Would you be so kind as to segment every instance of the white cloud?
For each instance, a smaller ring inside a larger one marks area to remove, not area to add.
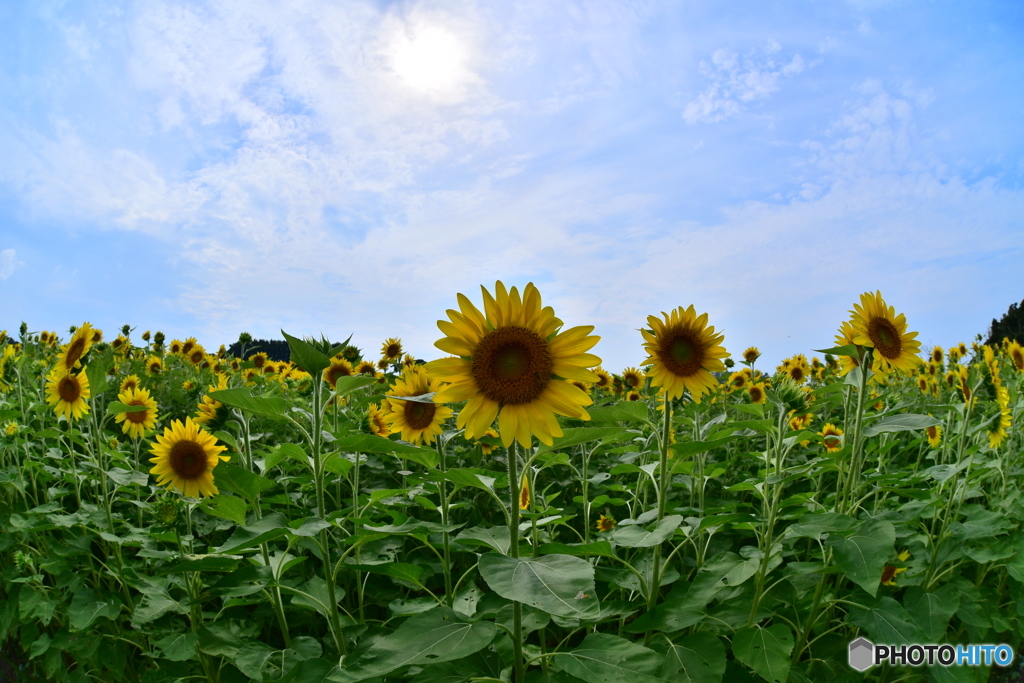
[[[0,252],[0,280],[5,280],[12,276],[17,269],[26,265],[16,258],[16,251],[13,249],[5,249]]]
[[[768,98],[781,88],[780,80],[798,75],[805,70],[806,64],[798,52],[787,59],[780,59],[781,45],[773,39],[761,48],[750,52],[742,57],[728,50],[720,49],[714,52],[709,63],[702,60],[700,64],[700,73],[711,83],[693,100],[684,107],[683,118],[690,124],[701,122],[718,122],[738,115],[748,103]]]

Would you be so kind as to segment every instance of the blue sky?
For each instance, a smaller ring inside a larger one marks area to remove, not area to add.
[[[836,329],[861,292],[879,289],[927,344],[967,341],[1024,296],[1024,8],[1021,2],[599,2],[165,2],[7,2],[0,4],[0,329],[64,330],[85,320],[111,332],[125,323],[217,347],[246,330],[258,337],[279,337],[278,331],[346,338],[375,353],[385,337],[398,336],[417,357],[436,358],[437,321],[461,291],[479,302],[479,285],[535,283],[566,325],[594,324],[602,340],[594,350],[614,372],[644,359],[639,331],[647,316],[681,305],[707,312],[733,354],[757,344],[772,365],[785,356],[831,346]]]

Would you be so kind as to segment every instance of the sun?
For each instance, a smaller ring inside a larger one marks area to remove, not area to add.
[[[410,86],[420,91],[443,91],[453,89],[465,76],[465,62],[468,56],[462,42],[453,34],[438,27],[424,27],[414,32],[402,31],[395,40],[392,66],[396,74]]]

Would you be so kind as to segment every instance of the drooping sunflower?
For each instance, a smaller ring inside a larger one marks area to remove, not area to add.
[[[906,571],[907,566],[899,566],[885,565],[881,579],[881,584],[888,586],[896,586],[895,578],[900,573]],[[896,557],[901,563],[905,563],[910,558],[910,554],[908,550],[904,550]]]
[[[988,432],[988,439],[990,448],[998,448],[1005,440],[1012,422],[1012,415],[1009,405],[1009,393],[1005,386],[996,386],[995,389],[997,406],[999,411],[999,415]]]
[[[721,345],[725,335],[715,333],[715,327],[707,325],[707,313],[698,316],[691,304],[688,308],[678,307],[670,313],[662,313],[663,320],[651,315],[647,319],[650,328],[641,331],[645,341],[644,347],[650,355],[642,365],[654,364],[649,372],[654,386],[664,387],[672,399],[680,397],[688,389],[695,403],[699,403],[702,395],[716,388],[719,381],[710,373],[726,371],[721,359],[727,357],[729,353]]]
[[[392,397],[415,397],[438,392],[441,388],[441,381],[430,376],[423,367],[415,366],[404,370],[402,375],[389,390],[385,402],[387,406],[386,416],[392,432],[400,432],[402,439],[416,445],[424,441],[429,444],[442,432],[442,426],[445,420],[452,416],[454,410],[438,403],[407,400]]]
[[[371,433],[378,436],[386,438],[391,434],[391,428],[388,422],[386,412],[376,403],[368,405],[367,416],[367,425]]]
[[[48,375],[46,388],[47,394],[47,402],[54,406],[54,411],[57,416],[63,415],[70,421],[79,419],[89,411],[89,407],[85,400],[89,398],[91,394],[88,379],[84,371],[76,374],[54,368]]]
[[[630,367],[622,370],[622,380],[625,386],[634,389],[638,389],[643,382],[645,376],[644,372],[634,367]]]
[[[904,314],[896,314],[894,307],[888,306],[882,298],[880,291],[874,293],[866,292],[861,295],[859,304],[854,304],[853,317],[851,322],[856,332],[854,343],[875,348],[875,354],[880,360],[880,368],[884,371],[895,368],[909,374],[922,362],[918,355],[920,351],[920,342],[916,340],[917,332],[907,332],[907,324]]]
[[[353,372],[351,364],[345,359],[339,355],[337,355],[330,359],[330,366],[324,369],[323,374],[323,379],[328,383],[332,390],[336,388],[336,384],[339,377],[346,376],[351,376]]]
[[[205,394],[198,405],[194,422],[201,425],[215,430],[221,428],[231,412],[220,402]],[[222,373],[218,378],[218,385],[207,385],[210,392],[228,388],[228,377]]]
[[[823,439],[823,443],[828,453],[834,453],[842,450],[842,442],[843,430],[828,422],[819,434]]]
[[[124,393],[131,389],[138,389],[140,386],[140,380],[138,376],[133,374],[124,378],[121,383],[119,389],[119,393]]]
[[[526,285],[521,296],[516,286],[509,291],[499,280],[495,287],[495,297],[482,287],[484,306],[483,314],[464,294],[457,295],[461,311],[447,310],[450,321],[438,321],[438,326],[446,336],[434,344],[440,349],[458,356],[433,361],[428,366],[440,379],[451,383],[434,398],[439,402],[468,401],[458,416],[458,427],[466,427],[466,437],[482,436],[498,418],[501,440],[507,448],[515,440],[528,448],[533,434],[546,445],[563,433],[555,417],[556,413],[582,420],[591,419],[584,407],[592,403],[591,397],[566,380],[594,382],[599,378],[588,368],[600,365],[600,358],[588,352],[600,338],[590,335],[594,326],[581,326],[565,330],[551,307],[542,307],[540,293],[532,283]]]
[[[70,372],[74,369],[80,367],[80,362],[82,358],[89,350],[92,345],[93,329],[90,323],[84,322],[75,332],[68,344],[64,345],[59,352],[55,370]]]
[[[115,421],[122,424],[122,432],[133,438],[142,438],[146,432],[156,428],[157,404],[147,389],[134,387],[124,390],[118,395],[118,401],[126,405],[135,406],[145,406],[146,410],[141,411],[120,413],[115,416]]]
[[[158,356],[149,356],[146,361],[146,368],[149,373],[153,375],[157,375],[162,374],[163,368],[163,362]]]
[[[220,493],[214,483],[213,470],[221,460],[228,461],[230,456],[220,455],[227,448],[217,444],[216,438],[186,417],[184,422],[175,419],[164,431],[164,435],[156,435],[157,443],[150,449],[154,457],[149,460],[155,465],[149,472],[156,476],[158,485],[168,485],[189,497],[212,496]]]
[[[387,338],[382,346],[381,354],[383,359],[389,362],[397,361],[402,355],[403,351],[401,340],[396,338]]]
[[[1024,349],[1018,341],[1014,340],[1008,345],[1007,354],[1017,371],[1024,372]]]

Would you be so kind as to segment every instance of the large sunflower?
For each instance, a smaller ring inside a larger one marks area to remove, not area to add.
[[[715,328],[707,325],[707,313],[698,316],[692,305],[685,309],[679,306],[670,313],[662,313],[663,320],[651,314],[647,319],[650,329],[640,330],[645,340],[644,348],[650,355],[642,365],[654,365],[648,372],[653,386],[664,387],[670,398],[679,398],[687,388],[694,401],[699,403],[703,394],[717,388],[718,380],[710,373],[725,371],[725,366],[721,359],[727,357],[729,353],[720,345],[725,335],[715,333]]]
[[[219,491],[214,483],[213,470],[220,460],[229,460],[230,456],[220,455],[227,447],[217,445],[217,439],[194,423],[191,418],[186,417],[184,423],[177,419],[160,435],[156,436],[157,444],[152,447],[151,452],[155,457],[149,459],[154,465],[150,472],[156,476],[158,485],[166,484],[180,491],[186,496],[192,497],[217,495]]]
[[[80,360],[89,350],[93,342],[93,329],[90,323],[86,322],[77,329],[68,344],[64,345],[59,353],[55,369],[68,372],[80,366]]]
[[[907,332],[907,324],[904,314],[896,315],[894,307],[886,305],[879,291],[875,293],[865,292],[860,296],[860,304],[855,304],[851,323],[856,333],[853,342],[859,345],[873,347],[880,361],[879,366],[884,372],[894,367],[910,375],[921,361],[918,356],[920,349],[920,342],[915,340],[918,332]]]
[[[412,397],[437,392],[442,387],[439,379],[431,378],[423,367],[415,366],[404,370],[402,375],[389,390],[385,403],[387,408],[384,416],[393,432],[400,432],[402,439],[416,445],[422,442],[433,443],[434,437],[442,432],[442,423],[454,413],[451,408],[431,402],[411,401],[393,397]]]
[[[589,368],[600,365],[600,358],[588,353],[600,338],[591,334],[593,326],[581,326],[561,331],[562,321],[555,317],[552,307],[542,307],[540,293],[532,283],[527,284],[521,295],[515,286],[509,292],[500,280],[495,286],[495,297],[482,287],[484,306],[483,314],[464,294],[457,295],[461,311],[447,310],[450,321],[438,321],[438,326],[446,336],[435,343],[438,348],[456,356],[431,362],[428,367],[438,378],[451,383],[434,397],[437,402],[468,401],[458,416],[458,427],[466,427],[466,438],[482,437],[497,417],[502,441],[507,448],[515,440],[528,448],[533,434],[547,445],[563,433],[554,415],[558,414],[588,421],[590,416],[583,407],[592,403],[591,397],[566,380],[597,381],[598,377]]]
[[[118,401],[126,405],[137,406],[145,406],[146,410],[141,411],[120,413],[115,416],[115,422],[122,423],[122,432],[133,438],[142,438],[146,432],[155,428],[157,413],[157,403],[150,395],[148,390],[144,388],[129,388],[118,395]]]
[[[54,410],[57,415],[64,415],[69,421],[79,419],[89,411],[89,407],[85,400],[91,396],[88,379],[84,371],[76,374],[54,368],[47,377],[46,396],[47,402],[54,406]]]

